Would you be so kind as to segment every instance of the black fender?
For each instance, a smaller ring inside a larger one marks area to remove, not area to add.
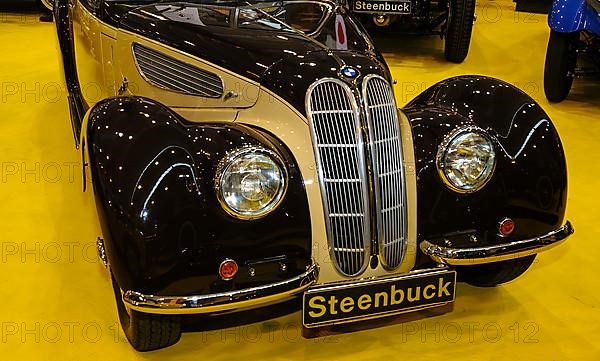
[[[198,295],[229,291],[268,284],[291,278],[303,273],[311,262],[311,231],[307,197],[300,172],[289,150],[271,135],[261,130],[233,123],[200,124],[188,122],[166,107],[149,99],[137,97],[123,97],[104,100],[92,108],[88,116],[86,137],[93,188],[110,267],[121,289],[156,295]],[[231,151],[246,146],[262,146],[278,154],[287,166],[288,184],[286,195],[277,209],[264,217],[256,220],[241,220],[227,214],[218,201],[214,185],[218,164]],[[218,276],[219,264],[229,257],[239,264],[239,272],[233,280],[225,281]]]
[[[408,104],[404,110],[410,122],[414,141],[418,196],[418,240],[447,238],[455,234],[477,234],[478,245],[494,244],[541,235],[562,226],[566,206],[567,184],[567,173],[564,151],[558,134],[549,117],[533,99],[512,85],[496,79],[480,76],[461,76],[442,81],[429,88]],[[484,130],[494,142],[497,160],[496,168],[492,178],[481,190],[471,194],[459,194],[446,187],[438,174],[436,163],[438,148],[451,131],[463,126],[477,126]],[[507,216],[516,222],[515,232],[508,238],[498,237],[498,222]],[[458,237],[452,239],[456,246],[475,246],[472,237]]]

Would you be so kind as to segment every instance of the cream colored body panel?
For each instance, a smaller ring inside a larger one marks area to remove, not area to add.
[[[239,110],[234,108],[181,108],[175,107],[171,109],[187,120],[191,122],[195,122],[199,123],[204,122],[218,123],[222,122],[226,123],[235,121],[237,116],[238,116]]]
[[[114,79],[112,72],[113,66],[113,51],[112,44],[114,40],[105,34],[110,34],[105,24],[101,22],[84,7],[78,2],[73,2],[72,9],[74,43],[78,77],[82,94],[87,104],[91,107],[99,101],[107,97],[115,96]]]

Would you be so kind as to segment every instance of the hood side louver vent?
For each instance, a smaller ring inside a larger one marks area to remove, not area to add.
[[[218,75],[198,68],[149,48],[138,44],[133,44],[133,51],[137,66],[140,73],[146,81],[155,86],[172,91],[189,95],[213,98],[218,98],[222,96],[224,92],[224,87],[222,79]]]

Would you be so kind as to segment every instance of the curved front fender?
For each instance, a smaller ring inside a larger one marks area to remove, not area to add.
[[[311,263],[311,231],[308,203],[301,176],[295,161],[286,147],[271,135],[261,130],[242,125],[221,123],[197,124],[188,122],[166,107],[149,99],[134,97],[107,99],[92,108],[88,117],[86,139],[94,192],[110,266],[120,287],[126,290],[156,295],[197,295],[224,292],[278,282],[302,274]],[[217,199],[214,184],[219,163],[230,151],[245,146],[260,146],[277,153],[286,163],[288,174],[288,189],[283,201],[275,211],[257,220],[240,220],[229,215]],[[219,264],[228,257],[239,264],[239,271],[234,281],[224,281],[218,276]]]
[[[510,84],[491,78],[476,76],[463,76],[446,80],[431,87],[410,103],[404,111],[410,121],[414,136],[418,194],[418,227],[420,240],[446,237],[450,234],[479,232],[481,243],[495,244],[507,241],[497,235],[497,223],[505,217],[509,217],[515,220],[517,227],[512,237],[517,239],[538,236],[554,230],[562,225],[566,205],[567,175],[564,153],[558,134],[548,116],[534,100]],[[438,173],[436,163],[438,148],[450,132],[459,127],[473,125],[484,129],[494,142],[497,158],[497,165],[493,177],[483,189],[471,194],[459,194],[445,186]]]

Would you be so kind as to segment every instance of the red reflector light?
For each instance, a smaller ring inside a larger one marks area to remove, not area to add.
[[[220,264],[219,269],[219,273],[220,277],[224,280],[231,280],[236,274],[238,270],[238,266],[236,262],[235,261],[230,259],[226,259]]]
[[[508,236],[509,235],[513,232],[515,228],[515,224],[513,220],[509,218],[504,218],[499,224],[499,233],[504,236]]]

